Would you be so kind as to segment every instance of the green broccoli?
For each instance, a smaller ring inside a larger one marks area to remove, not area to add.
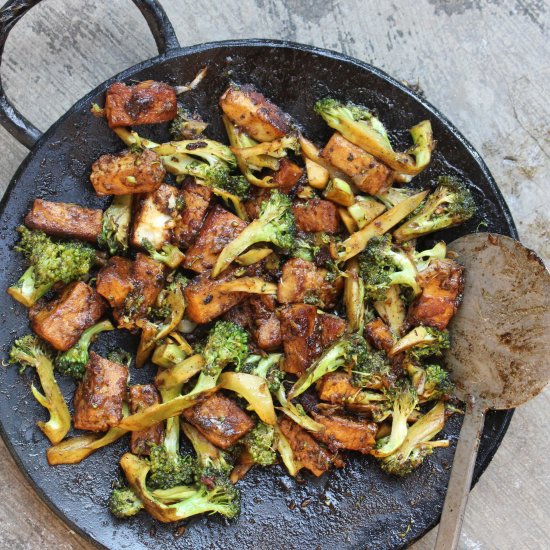
[[[360,274],[365,284],[365,297],[377,300],[384,300],[388,289],[392,285],[398,284],[410,287],[417,296],[421,291],[420,287],[416,280],[417,272],[415,265],[408,254],[392,245],[391,236],[387,234],[382,236],[370,238],[365,249],[359,256],[359,264]]]
[[[353,370],[367,361],[368,355],[368,347],[363,337],[358,334],[346,334],[335,342],[322,353],[296,382],[289,393],[288,398],[293,399],[301,394],[324,375],[334,371],[343,366],[348,366]]]
[[[256,464],[263,466],[268,466],[274,464],[276,460],[276,454],[274,450],[275,444],[275,428],[260,421],[259,421],[255,427],[243,438],[242,442],[245,447]]]
[[[250,355],[244,363],[235,369],[238,372],[242,372],[255,375],[266,379],[270,392],[276,393],[285,377],[285,373],[280,368],[280,363],[284,355],[275,353],[267,355],[267,357],[262,357],[258,355]]]
[[[107,354],[107,360],[120,364],[129,368],[132,362],[133,355],[129,352],[121,348],[116,348],[112,350]]]
[[[176,269],[186,256],[175,245],[165,244],[158,250],[156,250],[152,243],[147,239],[143,239],[140,244],[154,260],[163,263],[172,269]]]
[[[376,447],[371,453],[377,457],[384,457],[393,453],[401,446],[407,435],[408,429],[407,420],[417,405],[418,401],[418,397],[416,391],[410,382],[405,379],[397,381],[393,387],[385,392],[391,401],[392,413],[392,425],[390,437],[379,440]]]
[[[114,330],[114,327],[109,320],[105,320],[90,327],[83,332],[78,342],[73,347],[66,351],[59,354],[55,361],[55,368],[62,374],[71,376],[78,380],[82,378],[85,372],[85,367],[89,359],[89,349],[91,344],[97,335],[102,332]]]
[[[416,189],[397,187],[390,187],[388,190],[381,194],[375,195],[377,199],[381,202],[388,208],[392,208],[404,200],[416,194],[419,191]]]
[[[429,266],[431,260],[434,259],[442,260],[446,258],[447,248],[445,241],[439,242],[430,249],[425,250],[421,251],[412,251],[414,261],[419,272],[423,271],[425,269]]]
[[[20,225],[17,229],[22,238],[14,249],[24,254],[30,265],[15,285],[11,286],[7,291],[12,297],[27,307],[31,307],[39,299],[50,290],[55,283],[60,282],[65,283],[84,278],[89,272],[93,265],[96,258],[96,252],[93,248],[77,241],[54,242],[43,231],[32,231]]]
[[[169,132],[172,139],[176,141],[181,140],[192,140],[200,138],[207,127],[208,123],[204,122],[198,115],[192,114],[180,104],[178,104],[177,114],[169,126]]]
[[[202,354],[205,360],[205,364],[200,375],[196,385],[189,395],[192,395],[215,387],[216,383],[221,372],[227,365],[232,364],[237,368],[241,366],[249,355],[248,342],[248,333],[241,327],[235,323],[228,321],[217,321],[209,334]]]
[[[132,212],[133,194],[114,196],[111,204],[103,214],[102,221],[102,230],[98,238],[98,243],[101,248],[106,250],[112,255],[118,255],[127,253],[129,245],[129,236]]]
[[[402,352],[407,351],[412,359],[419,361],[426,357],[443,355],[443,351],[449,348],[451,343],[449,333],[446,329],[442,331],[431,327],[418,326],[412,330],[398,341],[390,350],[389,355],[394,356]]]
[[[379,389],[388,385],[391,378],[391,364],[387,355],[384,351],[369,350],[364,353],[362,361],[354,366],[352,370],[352,376],[351,381],[354,386],[361,388]]]
[[[438,186],[425,202],[420,212],[410,218],[393,233],[394,238],[399,242],[411,240],[445,228],[454,226],[462,223],[473,217],[476,209],[475,202],[471,193],[464,183],[450,176],[441,176],[438,181]]]
[[[124,487],[115,487],[111,493],[109,501],[109,510],[114,516],[121,519],[125,519],[133,516],[143,509],[143,504],[130,488]]]
[[[155,445],[151,447],[150,456],[150,474],[147,479],[147,486],[154,489],[168,489],[176,486],[183,485],[193,482],[196,468],[195,460],[190,456],[183,456],[179,453],[179,449],[174,449],[170,442],[174,439],[170,439],[162,445]],[[179,436],[178,438],[178,448],[179,446]],[[170,444],[170,448],[166,446]]]
[[[151,466],[148,460],[139,458],[127,452],[121,459],[120,463],[131,488],[141,501],[146,504],[147,510],[154,518],[163,522],[173,522],[182,520],[197,514],[208,513],[219,513],[229,518],[235,518],[240,512],[240,495],[237,489],[229,482],[216,484],[211,490],[204,484],[197,485],[191,494],[189,488],[185,487],[185,498],[167,505],[159,498],[155,497],[155,493],[148,488],[146,482]]]
[[[303,260],[315,262],[323,248],[329,246],[332,241],[331,236],[326,233],[320,232],[315,233],[301,233],[294,241],[291,254],[294,258],[298,258]]]
[[[66,403],[54,375],[54,367],[51,350],[34,335],[27,335],[16,340],[12,346],[9,356],[9,361],[20,365],[23,370],[27,367],[33,367],[36,371],[39,378],[43,393],[36,389],[34,385],[31,385],[31,391],[38,402],[49,411],[50,417],[47,422],[37,422],[38,426],[54,445],[62,440],[70,429],[71,417]]]
[[[383,470],[393,475],[404,476],[409,474],[415,469],[420,466],[424,459],[433,452],[433,448],[448,446],[449,442],[445,440],[439,441],[430,441],[437,433],[443,429],[445,422],[445,406],[443,402],[438,402],[428,413],[424,415],[409,428],[406,436],[402,444],[396,451],[380,460],[380,464]],[[382,444],[386,443],[381,439]]]
[[[269,199],[262,204],[259,218],[253,221],[241,232],[239,236],[227,244],[220,254],[212,270],[212,277],[216,277],[231,264],[234,259],[247,249],[256,243],[267,242],[284,249],[291,249],[294,243],[295,227],[295,220],[292,211],[292,202],[289,197],[277,191],[272,191]]]
[[[431,364],[424,367],[425,369],[426,377],[423,390],[420,395],[420,402],[448,399],[452,392],[454,387],[447,371],[437,364]]]

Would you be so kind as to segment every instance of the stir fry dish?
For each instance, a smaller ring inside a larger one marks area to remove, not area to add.
[[[16,250],[27,260],[25,271],[7,292],[27,309],[32,332],[15,340],[10,351],[10,362],[37,370],[31,392],[50,417],[37,425],[51,443],[46,453],[49,465],[76,464],[125,436],[129,445],[120,458],[120,480],[114,487],[108,507],[117,518],[127,518],[144,510],[160,522],[175,522],[197,514],[216,513],[234,519],[240,510],[239,482],[251,468],[283,464],[290,475],[323,475],[333,468],[343,468],[350,453],[359,453],[391,475],[404,476],[420,466],[438,448],[450,443],[437,437],[449,416],[460,411],[441,357],[450,345],[449,323],[461,302],[464,270],[441,241],[426,250],[417,239],[471,219],[476,208],[467,184],[446,173],[420,187],[414,178],[429,165],[435,144],[428,119],[411,127],[409,148],[394,146],[387,127],[366,107],[325,97],[310,106],[334,132],[320,148],[292,118],[251,85],[230,83],[218,102],[227,137],[226,144],[209,138],[208,122],[186,108],[183,92],[193,89],[205,75],[204,70],[190,86],[179,88],[161,82],[115,83],[107,90],[104,107],[93,104],[94,124],[106,124],[121,140],[121,152],[91,158],[90,186],[106,200],[105,210],[36,198],[20,227]],[[102,356],[91,349],[109,331],[129,331],[138,343],[133,353],[114,348]],[[159,143],[145,137],[150,124],[165,124],[171,140]],[[77,384],[71,409],[56,380],[70,376]],[[147,384],[133,384],[135,368],[151,374]]]

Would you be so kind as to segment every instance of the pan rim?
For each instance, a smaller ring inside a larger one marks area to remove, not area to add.
[[[444,125],[458,140],[476,162],[489,185],[494,193],[498,208],[502,212],[512,237],[519,241],[518,232],[510,210],[499,187],[482,157],[452,122],[437,108],[424,98],[384,71],[368,63],[348,55],[332,50],[286,40],[251,38],[214,41],[172,49],[165,53],[140,62],[124,70],[104,81],[77,101],[47,129],[29,151],[11,179],[0,202],[0,218],[4,215],[9,197],[16,187],[20,177],[38,149],[48,141],[57,128],[64,120],[87,104],[91,98],[104,91],[114,82],[127,79],[135,73],[153,67],[159,63],[190,55],[228,47],[240,48],[259,47],[271,49],[285,49],[303,52],[349,64],[359,70],[366,71],[385,81],[389,85],[401,91],[419,103]],[[108,548],[68,517],[51,499],[25,468],[5,430],[2,418],[0,418],[0,434],[17,466],[44,504],[67,526],[98,548]],[[476,463],[472,484],[473,488],[487,468],[501,444],[510,424],[514,410],[505,411],[498,432],[491,437],[495,443],[482,461]],[[407,547],[421,538],[439,523],[440,514],[419,534],[402,545],[396,546],[395,550]]]

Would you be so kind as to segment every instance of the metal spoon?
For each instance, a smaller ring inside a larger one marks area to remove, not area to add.
[[[449,249],[458,254],[458,259],[465,267],[464,300],[450,327],[454,341],[446,356],[446,362],[457,390],[456,395],[466,403],[466,410],[455,455],[436,543],[436,550],[451,550],[457,547],[469,492],[485,414],[490,409],[508,409],[517,407],[539,394],[550,380],[550,275],[540,258],[533,252],[511,238],[487,233],[478,233],[461,237],[449,245]]]

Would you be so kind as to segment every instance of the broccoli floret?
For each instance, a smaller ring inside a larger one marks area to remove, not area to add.
[[[208,123],[204,122],[198,115],[192,114],[180,104],[178,104],[177,114],[173,121],[169,124],[169,132],[172,140],[191,140],[199,138],[207,127]]]
[[[421,291],[420,287],[416,280],[417,271],[413,261],[405,252],[392,245],[390,234],[374,237],[370,239],[365,249],[359,256],[359,262],[360,274],[365,284],[365,297],[377,300],[384,300],[388,288],[392,285],[398,284],[410,287],[417,296]]]
[[[434,144],[431,125],[428,120],[423,121],[410,129],[414,146],[406,153],[395,152],[389,140],[386,130],[380,121],[365,108],[350,103],[345,104],[330,98],[325,98],[315,103],[315,112],[321,116],[329,126],[341,133],[344,137],[382,161],[398,172],[415,176],[429,164]]]
[[[10,363],[19,364],[23,370],[27,367],[34,367],[39,378],[43,394],[32,385],[31,390],[38,402],[49,411],[50,417],[47,422],[37,422],[38,426],[53,444],[60,442],[70,429],[71,417],[66,403],[54,376],[54,367],[51,350],[34,335],[27,335],[16,340],[12,346],[9,356]]]
[[[407,419],[414,410],[418,402],[418,397],[416,391],[410,382],[405,379],[397,381],[393,387],[385,392],[391,401],[392,413],[392,426],[390,436],[386,439],[380,440],[372,454],[378,457],[384,457],[393,453],[401,446],[407,435],[408,431]]]
[[[470,191],[463,182],[449,176],[441,176],[438,181],[438,187],[427,199],[420,212],[410,218],[393,233],[395,239],[399,242],[406,241],[420,237],[441,229],[458,225],[472,218],[476,209],[474,200]]]
[[[127,452],[121,459],[121,466],[131,487],[139,497],[141,501],[147,504],[147,510],[154,518],[164,522],[175,522],[201,513],[219,513],[229,518],[235,518],[240,513],[240,495],[238,490],[229,482],[217,484],[211,490],[204,484],[197,485],[192,495],[186,487],[185,498],[167,505],[147,487],[146,480],[151,466],[148,460],[139,458]]]
[[[156,250],[152,243],[147,239],[143,239],[141,242],[141,246],[145,249],[154,260],[163,263],[172,269],[176,269],[186,256],[175,246],[170,244],[166,244],[161,247],[160,250]]]
[[[354,370],[357,366],[365,363],[368,356],[368,347],[363,337],[358,334],[347,334],[335,342],[328,348],[323,353],[306,371],[295,383],[288,395],[289,399],[293,399],[304,392],[314,383],[323,376],[328,373],[332,372],[345,365]]]
[[[96,257],[96,252],[93,248],[77,241],[53,242],[43,231],[31,231],[25,227],[21,226],[17,229],[22,236],[15,249],[24,254],[29,262],[30,266],[16,283],[6,291],[16,300],[29,307],[49,291],[56,282],[68,283],[86,276],[92,267]]]
[[[129,368],[132,362],[133,355],[129,352],[120,348],[115,348],[108,353],[107,358],[108,360],[125,366]]]
[[[78,342],[70,349],[58,355],[55,361],[56,368],[60,373],[71,376],[78,380],[82,378],[85,372],[85,367],[89,359],[89,349],[91,344],[97,335],[102,332],[114,330],[114,327],[110,321],[105,320],[90,327],[83,332]]]
[[[445,405],[440,402],[410,427],[402,444],[396,451],[380,460],[380,464],[383,470],[393,475],[404,476],[409,474],[421,464],[425,458],[433,452],[433,448],[438,446],[441,447],[448,446],[449,442],[445,440],[441,441],[429,441],[444,427],[445,421]],[[381,440],[382,444],[386,443]]]
[[[233,260],[252,245],[263,242],[271,243],[283,249],[292,249],[295,233],[295,220],[292,211],[292,202],[289,197],[277,191],[272,191],[269,199],[262,204],[259,218],[253,221],[232,241],[222,250],[212,270],[212,278],[216,276],[228,267]]]
[[[315,233],[301,233],[294,241],[291,253],[292,257],[303,259],[303,260],[315,262],[321,251],[324,247],[329,246],[332,241],[331,236],[326,233],[320,232]]]
[[[389,352],[390,356],[394,356],[399,353],[407,351],[412,359],[419,361],[426,357],[443,355],[443,351],[449,348],[451,343],[449,333],[446,329],[442,331],[431,327],[418,326],[411,331],[397,342]]]
[[[362,362],[355,365],[352,371],[351,381],[354,386],[363,388],[365,387],[378,389],[387,385],[391,375],[391,364],[387,355],[384,351],[368,350],[364,353]]]
[[[283,356],[282,354],[270,354],[266,357],[262,357],[258,355],[252,355],[240,366],[236,368],[236,371],[255,375],[266,379],[270,392],[276,393],[285,377],[285,373],[280,368],[280,363]]]
[[[447,399],[451,394],[453,390],[453,384],[449,377],[449,373],[440,366],[436,364],[429,364],[425,368],[426,377],[423,390],[420,396],[422,402],[434,400]]]
[[[130,193],[129,195],[125,195],[115,196],[111,204],[103,214],[102,221],[102,230],[98,238],[98,243],[101,248],[107,250],[111,255],[124,254],[128,251],[129,243],[129,235],[131,220],[133,197]]]
[[[122,519],[128,518],[134,516],[143,508],[143,504],[131,489],[124,487],[113,489],[109,501],[109,511],[116,517]]]
[[[178,450],[172,452],[163,445],[151,446],[150,457],[150,474],[147,480],[148,487],[155,489],[167,489],[173,487],[190,483],[194,480],[196,465],[193,457],[180,455]]]
[[[418,271],[421,272],[429,266],[431,259],[437,259],[442,260],[446,258],[447,248],[446,243],[442,242],[439,242],[430,249],[425,250],[420,252],[413,251],[413,257]]]
[[[248,356],[249,352],[248,345],[248,333],[240,326],[235,323],[228,321],[217,321],[209,334],[202,354],[205,360],[205,364],[200,375],[196,385],[190,394],[201,392],[214,387],[222,370],[229,364],[233,364],[238,368],[242,365]]]
[[[242,442],[256,464],[263,466],[268,466],[274,464],[276,460],[276,454],[274,450],[275,444],[275,428],[259,421],[255,428],[244,437]]]

